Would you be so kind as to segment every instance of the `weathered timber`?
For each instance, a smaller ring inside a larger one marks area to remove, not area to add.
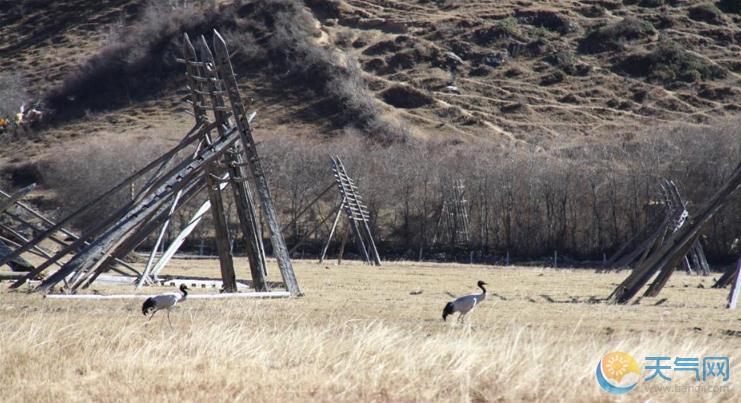
[[[212,162],[231,146],[239,139],[239,134],[233,129],[226,138],[216,140],[209,146],[203,148],[197,157],[188,161],[187,165],[173,175],[168,175],[168,179],[154,192],[133,208],[120,220],[103,234],[84,248],[60,269],[45,280],[42,284],[37,287],[37,291],[48,292],[52,286],[63,279],[69,274],[85,268],[101,257],[101,253],[114,248],[120,242],[119,237],[139,225],[144,218],[154,212],[177,191],[198,175],[202,173],[206,165]]]
[[[735,270],[735,274],[732,287],[728,297],[728,309],[736,309],[737,305],[741,291],[741,258],[740,256]]]
[[[224,294],[196,294],[190,293],[187,299],[222,299],[245,298],[287,298],[291,296],[290,292],[282,291],[275,291],[271,292],[247,292]],[[76,294],[72,295],[66,294],[46,294],[45,299],[62,300],[114,300],[127,299],[143,300],[152,296],[145,294],[120,294],[106,295]]]
[[[713,284],[712,288],[724,288],[730,284],[735,280],[736,272],[736,268],[733,264],[728,266],[719,279]]]
[[[148,172],[158,165],[164,166],[171,160],[173,156],[199,139],[208,130],[213,129],[213,124],[207,127],[197,124],[191,130],[180,143],[170,150],[127,178],[123,180],[54,224],[43,232],[34,237],[31,241],[25,244],[20,248],[16,249],[12,254],[0,259],[0,266],[27,251],[32,247],[37,245],[53,233],[60,230],[72,220],[118,191],[128,186],[144,174]],[[101,228],[105,226],[105,222],[98,222],[88,227],[80,237],[85,239],[77,239],[77,246],[82,245],[87,237],[94,236],[92,233],[95,228]],[[133,205],[133,201],[121,207],[119,211],[124,212]],[[74,248],[69,248],[58,256],[64,256]],[[19,286],[22,283],[16,283],[11,288]]]
[[[233,116],[237,126],[242,142],[242,150],[245,159],[249,164],[256,183],[256,188],[270,232],[273,251],[277,260],[283,280],[287,288],[292,295],[297,295],[301,293],[290,259],[286,245],[280,227],[266,177],[257,153],[256,147],[244,105],[243,105],[225,41],[218,32],[214,30],[214,47],[217,70],[225,85],[233,112]]]
[[[324,246],[320,257],[319,262],[321,263],[323,262],[332,239],[340,219],[346,200],[344,197],[341,203],[340,202],[340,206],[337,210],[335,219],[330,231],[327,241]]]
[[[34,183],[19,190],[12,195],[2,192],[2,196],[4,196],[4,200],[0,200],[0,213],[1,213],[13,206],[23,197],[27,194],[31,192],[37,185]]]
[[[72,285],[72,289],[75,290],[81,286],[86,287],[90,285],[104,270],[110,267],[112,269],[112,264],[120,258],[125,256],[132,252],[138,246],[158,227],[162,226],[171,216],[171,208],[165,202],[152,215],[136,228],[120,236],[119,241],[119,245],[103,260],[98,264],[90,268],[86,278]],[[182,204],[176,206],[175,211],[177,211],[203,190],[206,185],[206,180],[201,176],[187,184],[184,188],[177,192],[181,194]]]
[[[268,291],[268,283],[266,278],[267,268],[264,249],[262,242],[262,234],[260,230],[251,190],[248,183],[245,179],[247,174],[241,154],[236,145],[224,155],[227,166],[227,171],[231,180],[231,187],[233,191],[237,214],[245,241],[246,250],[251,274],[256,291]],[[210,78],[208,91],[211,95],[210,99],[214,112],[215,120],[223,124],[216,126],[221,136],[229,122],[229,116],[221,110],[226,106],[224,100],[219,94],[225,93],[218,84],[222,83],[215,68],[216,61],[206,41],[205,37],[201,36],[200,48],[201,52],[201,58],[206,64],[202,70],[203,76]],[[248,124],[251,119],[247,118]]]
[[[332,156],[331,161],[336,182],[341,196],[344,201],[343,206],[356,242],[358,248],[367,262],[379,266],[381,265],[380,257],[375,245],[368,221],[369,217],[367,207],[362,203],[362,199],[352,179],[349,175],[341,160],[338,156]]]
[[[17,272],[24,272],[28,271],[33,270],[34,267],[27,261],[20,257],[18,257],[9,261],[8,264],[12,271]],[[0,257],[7,255],[13,252],[11,248],[6,245],[7,244],[0,239]]]
[[[222,196],[218,183],[214,180],[214,176],[218,176],[215,161],[206,165],[208,195],[211,202],[211,211],[214,224],[215,238],[225,292],[237,292],[236,276],[230,247],[231,243],[227,225]],[[204,76],[206,66],[200,67],[187,63],[187,75],[193,99],[194,114],[197,120],[206,118],[206,110],[199,105],[205,105],[205,100],[201,92],[197,91],[198,84],[192,77],[197,76]],[[196,51],[187,34],[185,34],[183,44],[184,54],[187,60],[198,61]],[[222,139],[225,135],[222,124],[216,125]],[[208,142],[212,141],[208,132],[205,137]],[[216,121],[220,123],[224,120],[220,118],[216,115]]]
[[[650,256],[642,265],[636,268],[613,292],[609,298],[610,302],[623,304],[627,302],[640,291],[656,272],[660,272],[654,282],[645,293],[646,296],[656,296],[666,283],[676,267],[692,245],[696,241],[705,225],[725,204],[731,195],[741,184],[741,164],[740,162],[724,185],[709,199],[702,206],[689,222],[681,227],[677,232],[673,233],[661,248]]]

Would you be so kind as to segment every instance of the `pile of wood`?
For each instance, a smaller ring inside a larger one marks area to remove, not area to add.
[[[623,304],[629,302],[656,274],[656,277],[644,294],[644,296],[653,297],[657,296],[677,267],[691,250],[698,240],[706,224],[729,200],[731,195],[741,186],[741,164],[740,162],[726,181],[714,195],[704,202],[697,212],[671,234],[667,238],[661,245],[653,250],[635,267],[631,273],[613,292],[608,298],[610,302]]]
[[[255,146],[248,114],[240,96],[226,45],[220,34],[214,30],[213,51],[204,37],[197,42],[198,52],[186,34],[183,43],[184,60],[196,124],[175,147],[75,212],[56,223],[40,229],[34,237],[3,258],[0,265],[38,246],[44,240],[56,238],[55,234],[74,218],[139,179],[145,179],[145,185],[120,209],[91,224],[70,242],[60,245],[60,249],[12,286],[17,287],[56,264],[61,267],[42,281],[34,290],[47,292],[60,282],[65,284],[65,290],[72,292],[90,285],[102,273],[112,268],[150,235],[169,221],[170,217],[204,190],[208,195],[214,226],[224,292],[237,292],[237,286],[229,234],[227,230],[222,191],[227,186],[232,189],[249,260],[252,283],[256,291],[268,291],[264,251],[254,198],[248,178],[252,178],[269,231],[272,245],[286,289],[293,295],[299,295],[300,291],[280,228],[265,174]],[[176,157],[187,152],[181,161]],[[150,275],[136,272],[140,276]]]
[[[663,214],[656,215],[652,221],[638,233],[621,246],[606,262],[606,267],[611,268],[635,267],[642,264],[650,254],[661,248],[671,234],[675,233],[685,224],[689,214],[686,203],[683,199],[675,183],[669,180],[663,180],[659,187],[662,200]],[[682,261],[683,266],[688,273],[696,273],[709,276],[710,270],[700,239],[698,238]]]

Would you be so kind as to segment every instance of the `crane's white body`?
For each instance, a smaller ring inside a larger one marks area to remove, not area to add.
[[[482,286],[487,285],[479,280],[478,286],[482,289],[482,293],[478,294],[473,294],[457,298],[453,301],[447,304],[443,311],[443,319],[445,320],[447,316],[457,312],[459,313],[458,321],[463,321],[466,315],[474,309],[479,304],[486,299],[486,289]]]
[[[156,295],[149,298],[145,301],[142,307],[142,313],[146,315],[151,312],[150,321],[157,312],[164,309],[167,313],[168,323],[170,323],[170,327],[172,327],[169,315],[172,308],[178,303],[186,299],[187,295],[187,287],[183,284],[180,288],[181,293],[168,293]]]

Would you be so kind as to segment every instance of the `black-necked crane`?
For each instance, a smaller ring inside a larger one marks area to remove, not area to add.
[[[176,292],[157,295],[150,297],[146,300],[142,306],[142,312],[145,316],[151,312],[150,321],[156,312],[165,309],[167,312],[167,318],[171,328],[172,326],[169,315],[170,311],[177,303],[185,300],[188,294],[187,292],[188,288],[184,283],[179,287],[180,293],[176,293]]]
[[[458,321],[463,321],[464,317],[486,298],[487,292],[485,288],[486,283],[482,281],[478,281],[477,285],[483,291],[479,294],[473,294],[457,298],[454,301],[448,302],[443,310],[442,317],[445,322],[447,316],[454,314],[455,312],[459,313]]]

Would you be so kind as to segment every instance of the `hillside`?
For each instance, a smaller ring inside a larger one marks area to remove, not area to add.
[[[471,247],[487,260],[508,252],[519,258],[539,258],[557,250],[576,259],[599,259],[615,250],[654,216],[660,180],[675,180],[692,213],[722,185],[737,164],[741,145],[740,26],[739,1],[723,0],[714,4],[683,1],[616,1],[502,2],[305,0],[149,2],[128,0],[49,2],[40,0],[17,3],[0,0],[1,8],[11,10],[0,17],[1,112],[11,117],[22,100],[41,100],[45,118],[34,129],[0,136],[0,187],[11,190],[35,182],[42,184],[32,196],[34,203],[57,218],[72,211],[172,146],[193,124],[180,56],[182,33],[209,38],[216,27],[227,40],[242,94],[256,113],[255,134],[282,222],[288,222],[331,181],[327,154],[341,154],[363,191],[376,232],[387,252],[410,258],[434,248],[456,250],[445,245],[433,245],[445,196],[454,180],[464,180],[470,209]],[[724,263],[736,253],[731,247],[738,234],[741,204],[737,194],[710,224],[705,245],[710,257]],[[293,243],[329,213],[321,212],[293,226],[287,236]],[[117,207],[125,194],[75,224],[78,228]],[[306,253],[316,252],[329,228],[316,231]],[[450,86],[452,61],[458,72]]]
[[[741,27],[737,1],[721,1],[718,6],[687,1],[490,1],[476,2],[314,0],[306,1],[316,20],[312,40],[330,54],[336,64],[355,59],[362,68],[361,77],[384,110],[414,138],[459,141],[483,140],[505,145],[513,143],[546,148],[579,143],[583,138],[669,122],[706,123],[715,118],[737,115],[741,98],[739,86]],[[146,7],[138,0],[73,1],[65,2],[27,1],[19,3],[2,0],[2,8],[12,10],[0,18],[0,69],[20,74],[28,93],[37,98],[60,85],[103,48],[132,37],[131,27],[141,23]],[[159,69],[160,77],[102,77],[106,79],[154,81],[158,84],[143,94],[119,93],[119,102],[96,109],[100,102],[69,106],[86,112],[46,130],[41,144],[63,142],[82,133],[121,131],[143,134],[164,126],[187,127],[181,75]],[[255,108],[261,112],[259,124],[266,132],[332,135],[353,123],[332,118],[336,111],[327,105],[325,90],[304,91],[300,84],[291,89],[274,79],[276,72],[267,67],[257,70],[247,52],[240,57],[247,70],[241,77],[247,94],[255,99]],[[254,34],[253,20],[261,18],[260,11],[289,1],[274,1],[258,7],[252,2],[217,2],[215,26],[239,34],[244,26]],[[458,91],[446,88],[450,77],[444,53],[451,51],[464,60],[455,83]],[[173,58],[178,55],[168,52],[153,58]],[[91,79],[85,84],[94,87],[105,84]],[[243,39],[234,46],[243,51]],[[56,112],[66,115],[65,105]]]

